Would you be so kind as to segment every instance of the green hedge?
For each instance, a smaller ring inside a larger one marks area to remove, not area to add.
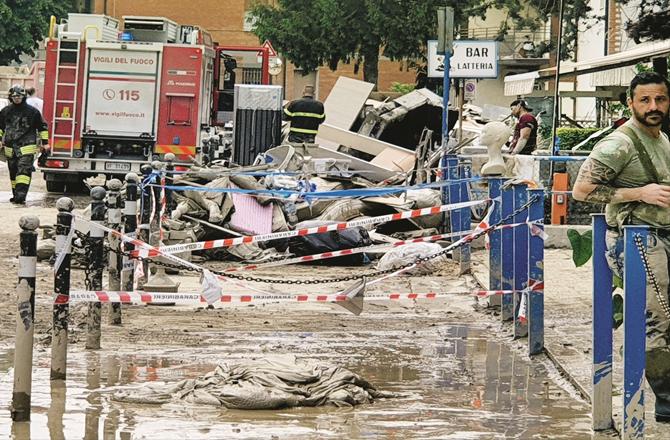
[[[560,150],[569,150],[594,133],[601,129],[595,128],[583,128],[561,127],[557,129],[557,136],[560,140]],[[581,148],[580,151],[590,151],[597,141],[594,140],[587,145]]]

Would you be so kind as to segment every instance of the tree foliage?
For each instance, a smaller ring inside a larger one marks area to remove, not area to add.
[[[68,11],[75,10],[79,2],[75,0],[0,0],[0,58],[0,65],[6,65],[14,61],[18,61],[22,54],[33,55],[39,43],[46,35],[48,31],[50,16],[63,17]]]
[[[587,0],[563,0],[563,13],[561,47],[561,58],[565,60],[574,57],[575,53],[578,32],[593,24],[596,20],[602,18],[595,15]],[[497,7],[506,9],[512,22],[518,26],[536,28],[543,24],[552,17],[559,17],[561,0],[527,0],[523,2],[511,0],[496,0]],[[549,49],[554,50],[557,45],[552,40]],[[533,10],[533,14],[524,13],[529,8]]]
[[[436,37],[436,9],[440,6],[454,6],[456,28],[466,28],[469,18],[476,17],[485,18],[487,10],[491,8],[507,11],[507,19],[501,23],[500,36],[504,36],[511,26],[526,27],[536,29],[545,24],[551,15],[557,16],[560,2],[556,0],[302,0],[277,0],[274,5],[258,2],[251,10],[256,19],[254,32],[262,39],[267,39],[295,65],[307,74],[325,63],[335,70],[339,62],[354,62],[356,69],[362,63],[364,67],[364,80],[376,83],[379,52],[393,60],[418,61],[426,58],[426,41]],[[564,0],[563,35],[561,53],[563,58],[568,58],[574,53],[577,31],[584,26],[584,19],[594,16],[586,0]],[[546,49],[552,49],[551,43]]]
[[[376,82],[378,57],[381,49],[383,54],[393,60],[415,60],[425,57],[426,41],[436,37],[436,10],[438,6],[454,6],[456,23],[465,22],[469,16],[483,16],[486,8],[481,0],[284,0],[278,0],[276,6],[259,3],[252,8],[252,14],[256,17],[255,32],[261,39],[270,39],[275,47],[280,51],[295,65],[307,73],[326,63],[334,69],[340,61],[354,62],[356,67],[363,63],[365,81]]]
[[[638,18],[627,20],[626,25],[626,29],[628,34],[637,44],[645,41],[664,40],[670,38],[670,0],[635,0],[635,5],[639,12]],[[633,2],[631,0],[619,0],[619,2],[627,5]]]

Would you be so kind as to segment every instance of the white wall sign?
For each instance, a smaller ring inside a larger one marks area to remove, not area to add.
[[[450,78],[498,78],[498,43],[494,41],[464,40],[453,40],[454,50],[450,60]],[[437,40],[428,40],[428,77],[437,78],[444,76],[444,56],[437,53]]]

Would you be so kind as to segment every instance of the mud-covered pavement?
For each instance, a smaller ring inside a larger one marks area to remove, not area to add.
[[[14,291],[18,245],[18,218],[25,214],[38,215],[44,224],[55,221],[54,197],[45,197],[40,175],[35,177],[33,200],[24,208],[13,207],[0,195],[3,227],[0,231],[0,257],[4,264],[0,293],[0,438],[34,439],[239,438],[345,438],[403,438],[448,439],[536,438],[565,439],[610,438],[606,435],[594,435],[590,428],[590,408],[543,354],[529,361],[523,344],[510,341],[508,326],[500,324],[495,316],[479,311],[475,300],[463,293],[475,285],[470,277],[457,278],[450,269],[443,276],[391,279],[374,287],[373,292],[453,292],[444,299],[395,302],[366,302],[364,312],[356,317],[335,304],[299,304],[250,305],[240,308],[215,308],[136,306],[124,307],[122,328],[107,325],[103,317],[102,350],[84,350],[83,307],[73,307],[67,388],[52,387],[49,380],[51,307],[49,294],[52,281],[51,267],[39,263],[31,423],[11,423],[8,409],[11,398],[15,314]],[[233,411],[201,406],[171,405],[156,406],[123,404],[110,401],[107,392],[119,386],[196,377],[212,369],[216,363],[278,354],[285,354],[337,363],[358,373],[382,390],[401,393],[406,397],[382,400],[354,408],[304,408],[276,411]],[[261,273],[266,276],[300,278],[337,276],[345,272],[360,272],[363,268],[318,268],[291,266]],[[334,293],[338,288],[329,285],[311,290],[281,290],[294,293]],[[0,172],[0,191],[9,189],[6,171]],[[182,278],[183,287],[198,285],[195,275]],[[75,287],[83,288],[81,270],[73,275]],[[79,208],[87,202],[83,196],[75,198]]]

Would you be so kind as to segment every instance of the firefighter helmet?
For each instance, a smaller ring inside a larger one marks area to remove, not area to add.
[[[8,94],[9,98],[11,98],[15,96],[19,96],[23,98],[26,98],[27,94],[25,88],[20,85],[13,85],[9,90]]]

